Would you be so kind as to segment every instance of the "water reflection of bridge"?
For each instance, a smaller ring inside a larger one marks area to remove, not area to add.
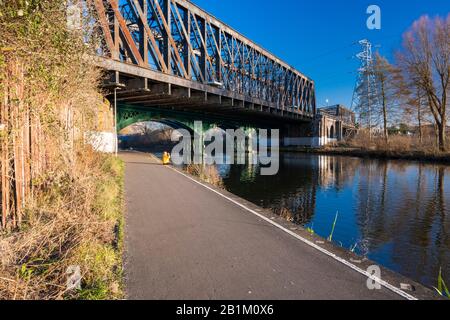
[[[246,165],[235,165],[228,167],[224,180],[226,187],[243,197],[252,201],[264,207],[272,208],[276,212],[291,215],[292,220],[297,223],[308,223],[314,214],[316,205],[316,194],[318,188],[339,188],[352,179],[357,160],[352,160],[336,157],[322,156],[302,156],[291,154],[281,154],[280,159],[280,170],[278,174],[273,176],[263,176],[258,173],[259,168]],[[241,177],[235,180],[237,176]]]

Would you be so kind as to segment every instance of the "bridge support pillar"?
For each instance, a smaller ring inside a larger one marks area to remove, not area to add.
[[[203,126],[201,122],[194,121],[194,132],[193,143],[194,159],[194,163],[203,163],[204,158],[205,154],[205,131]]]
[[[85,141],[91,145],[97,151],[107,153],[113,153],[116,151],[117,139],[117,134],[115,130],[114,119],[114,111],[113,107],[110,103],[106,102],[98,107],[97,116],[97,131],[88,132],[85,136]]]
[[[336,121],[336,138],[339,142],[340,141],[343,139],[343,125],[342,121]]]
[[[250,153],[255,152],[258,150],[258,136],[255,128],[246,128],[244,131],[246,135],[247,139],[246,148],[246,152]]]

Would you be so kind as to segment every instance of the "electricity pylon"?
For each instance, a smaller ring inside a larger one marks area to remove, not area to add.
[[[360,60],[360,66],[358,69],[358,74],[353,94],[351,109],[358,114],[360,126],[364,125],[368,128],[370,139],[372,135],[373,124],[374,108],[377,104],[378,95],[377,94],[377,90],[372,52],[372,44],[367,39],[359,40],[359,43],[362,47],[362,51],[355,56]]]

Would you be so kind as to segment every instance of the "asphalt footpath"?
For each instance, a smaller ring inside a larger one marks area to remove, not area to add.
[[[125,227],[125,255],[124,260],[126,295],[130,299],[404,299],[400,295],[384,287],[379,290],[368,290],[367,277],[287,233],[235,203],[168,167],[162,165],[148,154],[133,152],[120,153],[126,164],[125,175],[126,222]]]

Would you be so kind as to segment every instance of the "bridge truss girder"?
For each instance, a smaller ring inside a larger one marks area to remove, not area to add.
[[[103,35],[100,55],[110,60],[126,63],[178,79],[191,88],[205,87],[226,97],[237,98],[247,102],[257,101],[262,105],[299,114],[312,118],[316,111],[314,82],[277,58],[187,0],[89,0],[94,2]],[[161,77],[155,76],[152,80],[161,81]],[[104,64],[111,66],[110,62]]]

